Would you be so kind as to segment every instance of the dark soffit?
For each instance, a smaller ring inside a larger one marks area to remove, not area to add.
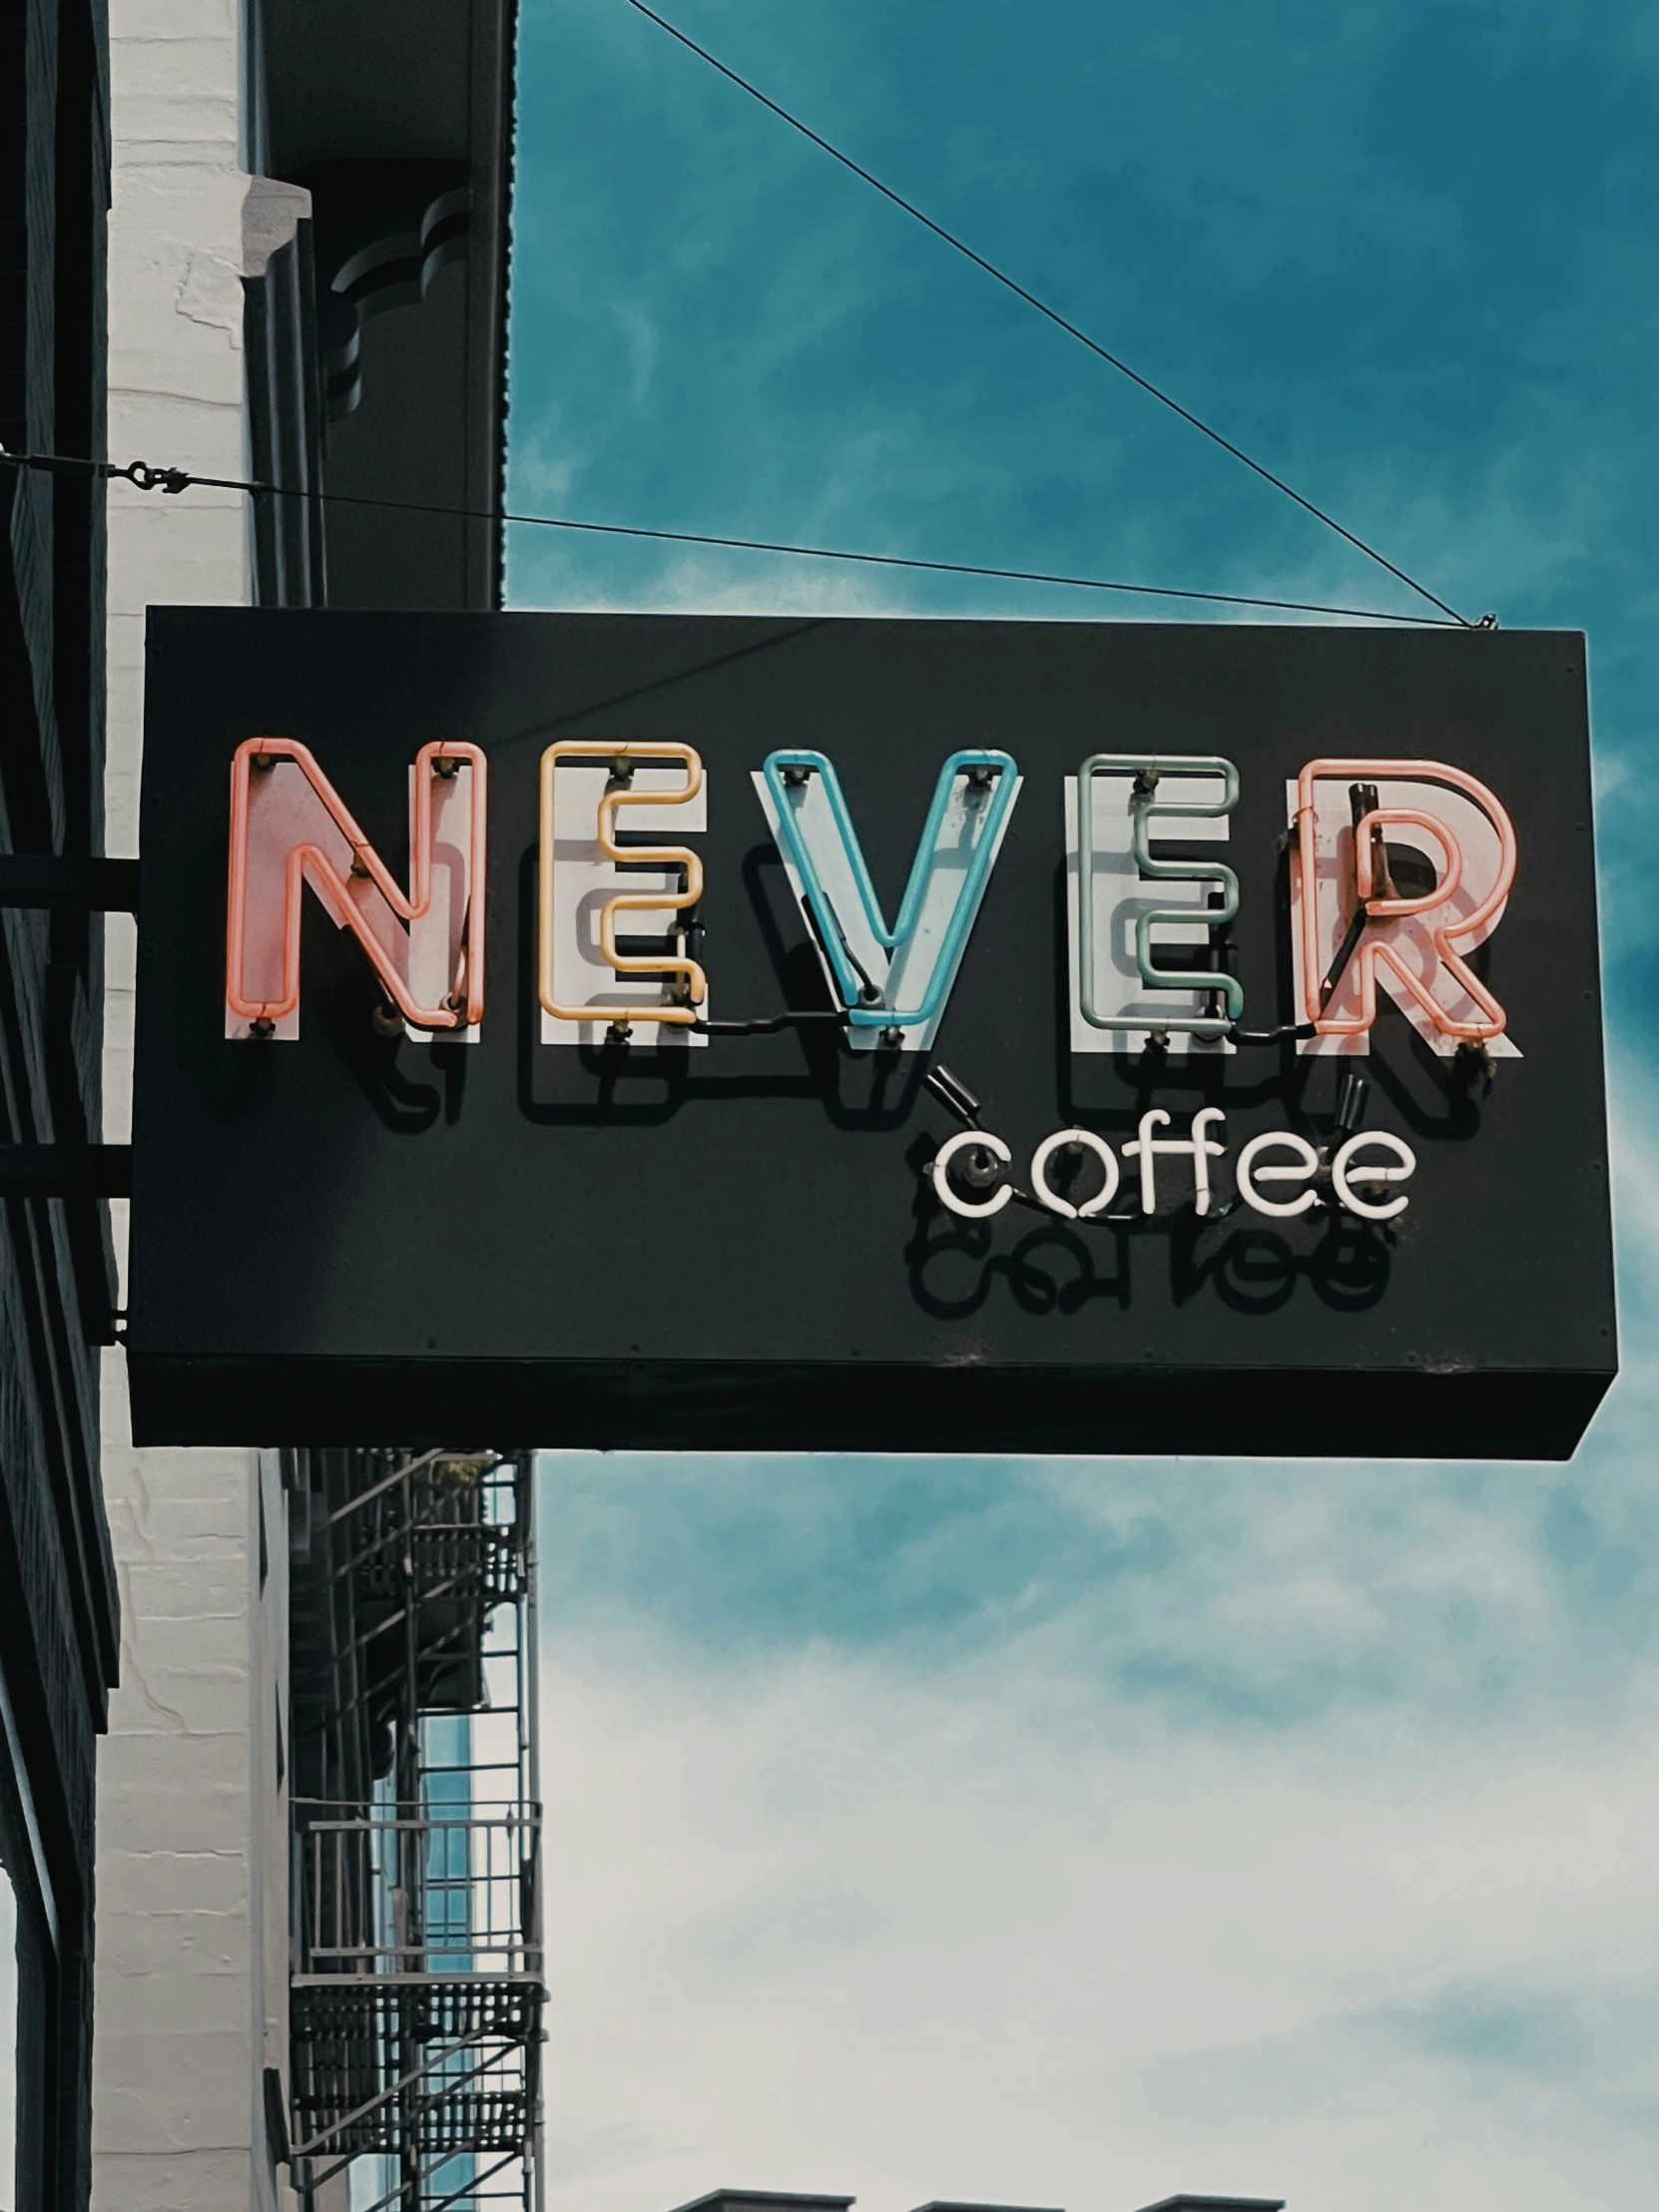
[[[261,13],[270,136],[269,167],[283,176],[321,161],[344,159],[468,159],[472,150],[471,58],[476,17],[482,12],[510,20],[509,0],[475,0],[472,5],[436,0],[264,0]]]

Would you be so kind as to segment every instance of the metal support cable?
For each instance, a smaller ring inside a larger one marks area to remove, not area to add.
[[[625,0],[635,10],[1022,301],[1192,427],[1460,626],[1474,627],[1442,599],[1146,377],[1033,292],[847,155],[641,0]]]
[[[1424,627],[1493,627],[1490,616],[1471,626],[1452,611],[1433,616],[1260,596],[1186,589],[1058,572],[1044,572],[706,533],[610,523],[489,508],[437,504],[202,475],[135,461],[124,466],[82,457],[0,451],[0,465],[52,473],[78,473],[176,495],[192,488],[224,489],[263,497],[298,499],[333,505],[625,538],[757,552],[910,571],[1028,583],[1126,595],[1332,616],[1352,620]]]

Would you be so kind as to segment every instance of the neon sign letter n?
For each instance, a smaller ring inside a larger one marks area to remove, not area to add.
[[[451,1032],[469,1042],[484,1012],[484,912],[487,852],[486,758],[476,745],[439,740],[422,746],[410,771],[410,856],[408,892],[401,889],[306,747],[294,740],[250,738],[236,750],[232,771],[226,1000],[226,1036],[294,1039],[298,1033],[302,888],[307,883],[337,927],[351,930],[404,1024],[417,1032]]]

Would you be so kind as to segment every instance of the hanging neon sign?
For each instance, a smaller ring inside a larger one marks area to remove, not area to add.
[[[155,609],[148,646],[128,1358],[147,1441],[270,1436],[444,1440],[485,1407],[498,1432],[630,1448],[1310,1452],[1365,1450],[1505,1457],[1569,1451],[1616,1368],[1585,646],[1576,634],[833,618],[524,614],[457,617]]]

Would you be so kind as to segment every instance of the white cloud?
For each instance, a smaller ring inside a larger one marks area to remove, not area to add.
[[[1250,1743],[1179,1737],[1127,1714],[1089,1740],[1047,1721],[1022,1654],[1010,1650],[920,1682],[868,1658],[812,1650],[762,1669],[699,1667],[641,1637],[633,1646],[553,1639],[547,1676],[554,2169],[568,2122],[578,2163],[555,2197],[570,2212],[661,2212],[717,2184],[857,2192],[868,2212],[896,2212],[938,2196],[1122,2212],[1182,2187],[1284,2195],[1310,2212],[1558,2212],[1569,2171],[1576,2201],[1614,2200],[1637,2185],[1639,2131],[1594,2084],[1637,2075],[1659,1997],[1659,1936],[1647,1907],[1659,1778],[1651,1715],[1585,1739],[1422,1735],[1394,1714]],[[1555,2046],[1594,2050],[1571,2081]]]
[[[561,511],[587,464],[587,456],[557,420],[545,419],[532,431],[527,429],[521,439],[515,438],[512,460],[511,488],[507,503],[510,511],[535,513]]]
[[[870,572],[826,562],[786,561],[769,556],[661,546],[652,549],[661,558],[649,592],[651,612],[666,613],[832,616],[887,612],[887,595],[868,579]],[[630,612],[640,606],[639,589],[612,580],[591,538],[561,536],[556,544],[543,543],[515,563],[514,605],[518,608],[555,607],[563,611]]]

